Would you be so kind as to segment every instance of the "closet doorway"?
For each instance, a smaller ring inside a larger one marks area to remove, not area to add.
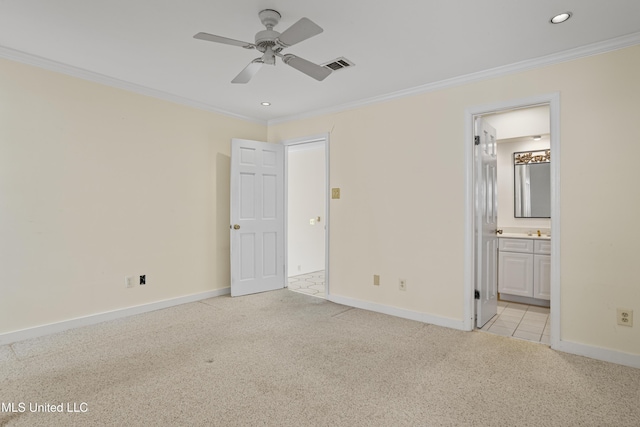
[[[287,286],[289,290],[317,297],[324,298],[328,295],[328,230],[329,223],[328,196],[328,134],[302,138],[282,142],[285,146],[285,222],[286,226],[285,241]]]

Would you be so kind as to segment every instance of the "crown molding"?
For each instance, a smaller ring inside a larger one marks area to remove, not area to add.
[[[387,101],[444,89],[516,73],[621,49],[640,44],[640,32],[627,35],[545,56],[439,81],[419,86],[340,105],[308,111],[304,113],[267,120],[242,115],[221,109],[205,103],[104,75],[6,47],[0,46],[0,57],[90,81],[148,96],[246,121],[268,126],[303,119],[359,108]]]
[[[443,80],[419,86],[353,102],[307,112],[299,114],[268,120],[268,126],[303,119],[350,110],[383,102],[453,87],[534,69],[609,52],[640,44],[640,32],[627,35],[540,57],[461,76]]]
[[[56,72],[89,81],[151,97],[187,106],[241,120],[257,123],[263,125],[267,125],[267,121],[230,112],[205,103],[147,87],[115,78],[91,71],[69,65],[2,46],[0,46],[0,58],[4,58],[10,60]]]

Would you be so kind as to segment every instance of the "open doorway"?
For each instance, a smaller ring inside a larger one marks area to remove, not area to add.
[[[550,195],[550,134],[549,105],[545,104],[481,115],[481,119],[496,130],[496,167],[497,223],[494,228],[498,231],[495,257],[497,262],[497,302],[496,313],[487,321],[476,320],[476,327],[482,331],[546,344],[550,344],[550,248],[551,232]]]
[[[328,150],[328,135],[322,135],[283,142],[285,149],[286,238],[287,282],[289,290],[325,299],[328,293]]]
[[[470,330],[477,328],[504,335],[541,342],[554,346],[558,341],[560,325],[559,305],[559,214],[559,100],[556,94],[476,108],[467,111],[467,135],[476,145],[480,140],[475,139],[477,122],[487,124],[496,131],[496,143],[493,151],[498,176],[494,193],[498,199],[497,218],[494,224],[498,242],[495,247],[486,243],[495,237],[482,232],[483,224],[482,214],[478,215],[478,207],[496,197],[487,197],[482,170],[485,166],[478,161],[479,148],[475,146],[466,155],[468,196],[467,205],[467,306],[470,318],[466,319]],[[545,214],[523,215],[522,200],[515,200],[518,195],[517,169],[513,160],[518,156],[530,163],[530,157],[541,153],[538,161],[548,163],[547,182],[550,192],[547,196],[550,207],[549,217]],[[484,262],[488,258],[481,253],[487,248],[492,248],[495,263]],[[487,304],[487,299],[495,298],[495,304]]]

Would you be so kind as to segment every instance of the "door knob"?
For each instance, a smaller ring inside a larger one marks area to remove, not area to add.
[[[496,232],[496,234],[500,234],[499,235],[503,234],[503,230],[501,229],[497,229]]]
[[[233,229],[237,230],[240,229],[240,225],[236,224],[233,226]]]

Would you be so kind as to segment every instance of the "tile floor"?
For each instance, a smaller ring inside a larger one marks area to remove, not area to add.
[[[550,334],[549,308],[528,305],[503,301],[499,301],[497,313],[481,330],[487,332],[505,336],[509,336],[530,341],[539,342],[545,344],[550,344],[549,334]]]
[[[297,292],[322,298],[325,298],[325,270],[291,277],[288,278],[288,289]]]

